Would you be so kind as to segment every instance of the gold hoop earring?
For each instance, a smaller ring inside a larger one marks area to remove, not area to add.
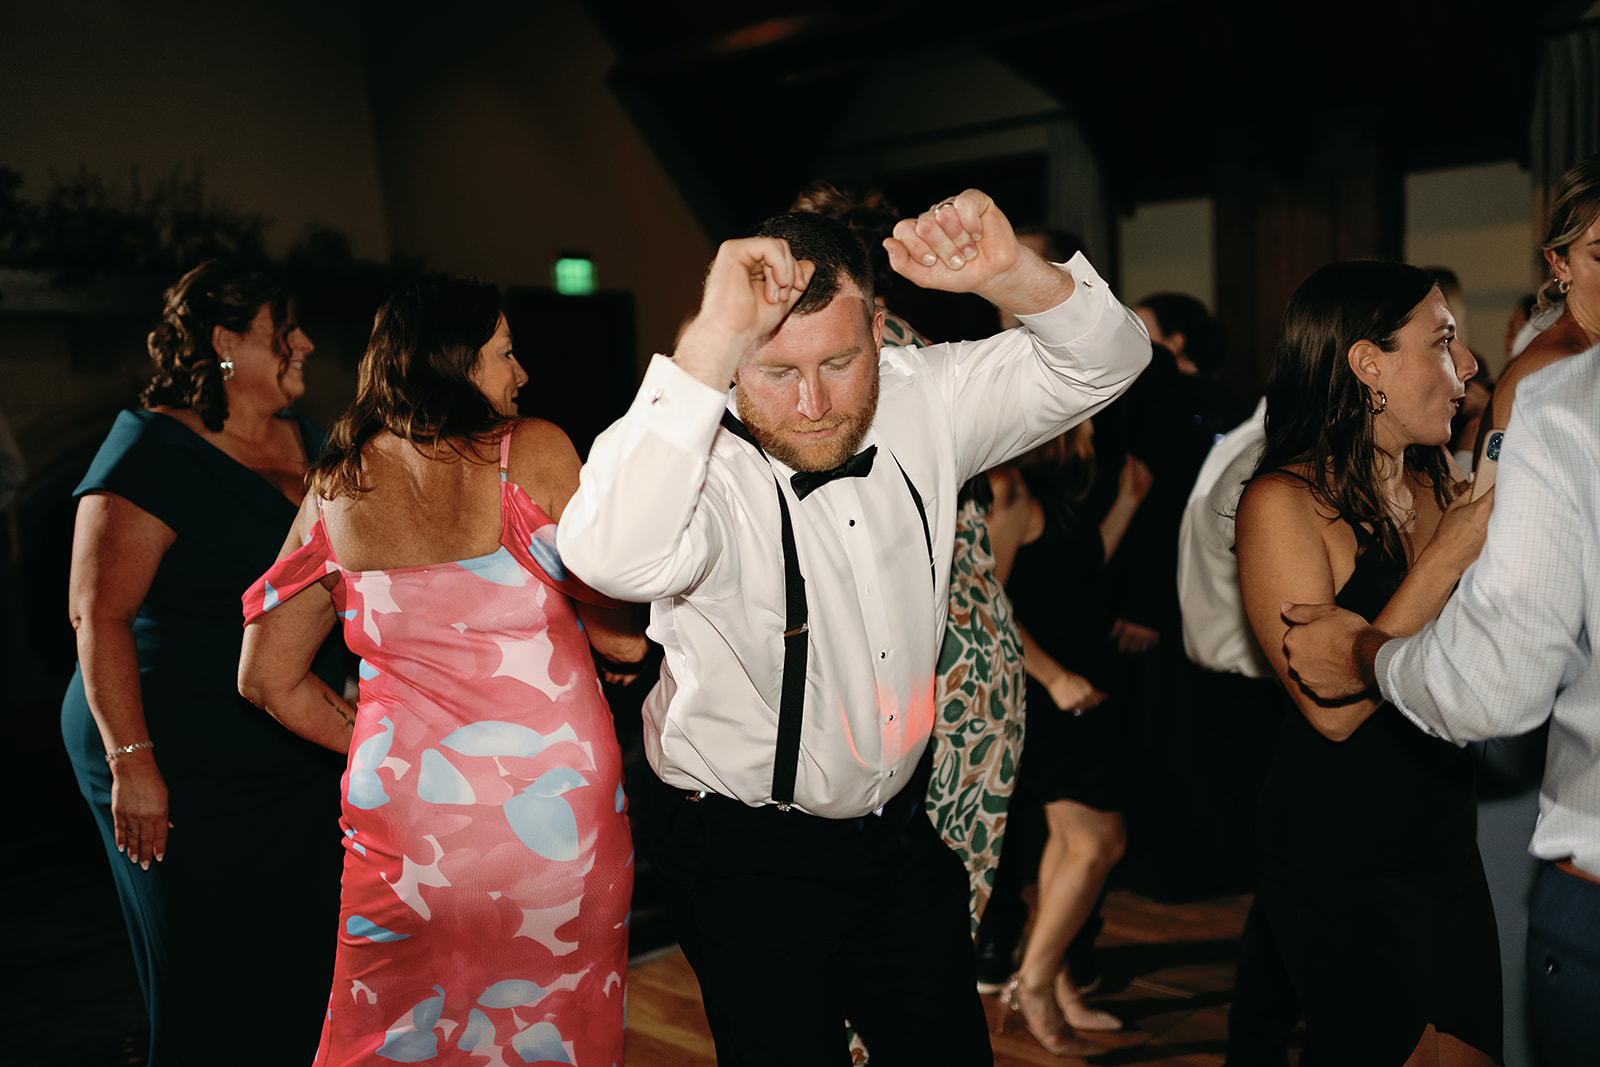
[[[1570,291],[1571,285],[1570,280],[1558,279],[1557,282],[1557,288],[1560,293],[1564,295]]]
[[[1372,396],[1377,399],[1375,405],[1369,397],[1369,414],[1376,416],[1381,414],[1386,410],[1388,401],[1385,393],[1381,390],[1372,390]]]

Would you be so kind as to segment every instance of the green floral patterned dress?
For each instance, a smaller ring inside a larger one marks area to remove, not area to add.
[[[970,874],[970,911],[974,933],[993,884],[1023,740],[1024,652],[1010,602],[996,574],[984,511],[968,500],[958,513],[947,622],[935,683],[934,765],[925,807],[941,836],[963,860]]]

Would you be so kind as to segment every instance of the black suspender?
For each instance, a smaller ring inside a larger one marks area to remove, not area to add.
[[[800,743],[808,652],[808,614],[804,579],[799,567],[790,512],[780,483],[774,474],[781,521],[781,538],[784,557],[785,595],[784,659],[772,791],[772,796],[780,810],[789,810],[793,804]],[[720,422],[724,429],[750,444],[766,460],[766,453],[745,425],[726,409]],[[932,572],[933,562],[930,529],[921,497],[908,475],[899,467],[921,518]]]

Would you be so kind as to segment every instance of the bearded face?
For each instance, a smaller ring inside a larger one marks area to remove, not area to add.
[[[768,454],[795,470],[816,471],[834,468],[858,450],[872,422],[878,401],[882,312],[856,291],[842,291],[825,309],[807,316],[791,316],[771,337],[751,350],[741,362],[736,381],[736,404],[739,416]]]

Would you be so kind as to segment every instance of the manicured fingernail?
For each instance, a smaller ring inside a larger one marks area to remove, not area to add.
[[[143,870],[148,871],[150,864],[150,860],[143,860],[140,865]]]
[[[978,253],[976,247],[969,243],[968,247],[964,249],[964,255],[969,259],[975,258]]]
[[[921,262],[926,266],[933,266],[937,261],[936,256],[930,253],[923,256]]]
[[[158,853],[155,857],[155,861],[159,862],[164,860],[164,853]]]
[[[954,254],[949,261],[949,266],[953,269],[959,269],[963,267],[965,262],[964,258],[959,254]]]

